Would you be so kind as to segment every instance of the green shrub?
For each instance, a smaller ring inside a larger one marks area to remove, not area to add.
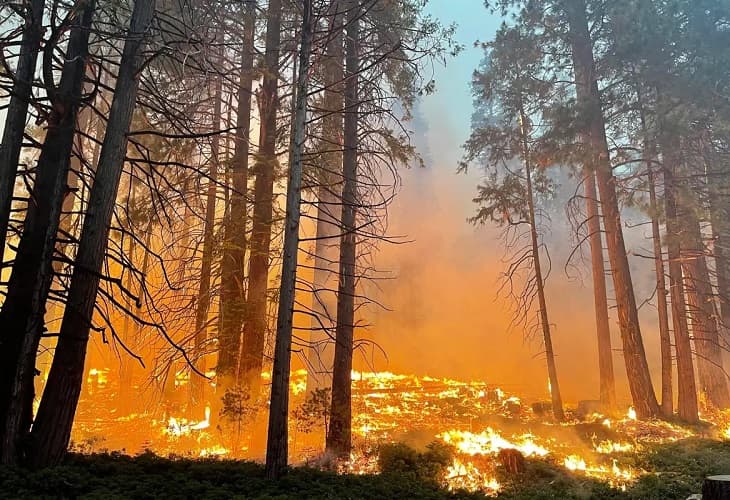
[[[443,443],[435,441],[428,445],[424,452],[420,452],[403,443],[384,444],[380,449],[378,463],[381,473],[401,475],[425,482],[441,483],[448,467],[453,461],[453,449]]]

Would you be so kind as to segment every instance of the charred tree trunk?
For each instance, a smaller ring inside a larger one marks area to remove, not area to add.
[[[583,177],[586,202],[587,228],[589,235],[591,254],[591,262],[594,297],[594,305],[598,344],[599,370],[599,390],[601,405],[611,410],[616,405],[615,382],[609,318],[605,267],[599,210],[598,197],[596,190],[595,172],[584,168]]]
[[[308,357],[308,369],[307,391],[331,387],[334,346],[332,340],[336,326],[336,298],[341,211],[341,203],[343,103],[343,89],[341,83],[344,79],[343,57],[343,17],[341,13],[341,2],[335,0],[332,4],[334,19],[332,25],[334,35],[327,47],[325,57],[326,77],[322,126],[321,159],[322,165],[316,172],[317,190],[317,220],[313,280],[311,336]]]
[[[681,234],[677,210],[677,188],[674,177],[678,162],[676,149],[673,145],[673,139],[666,134],[666,125],[660,119],[660,134],[664,179],[665,217],[666,216],[669,281],[678,376],[678,404],[677,409],[679,417],[688,422],[699,422],[697,393],[688,324],[682,270],[680,242]]]
[[[358,91],[359,55],[359,25],[360,9],[359,0],[350,0],[346,13],[344,129],[342,220],[339,266],[339,282],[337,302],[337,317],[331,405],[329,429],[326,440],[327,451],[338,457],[348,457],[352,447],[351,423],[352,407],[352,393],[351,380],[354,332],[354,311],[356,276],[356,222],[358,171],[358,133],[359,111]]]
[[[237,121],[231,172],[232,188],[230,194],[230,206],[224,230],[225,238],[221,263],[221,324],[219,333],[217,375],[219,384],[224,389],[232,384],[238,384],[238,369],[240,362],[241,335],[246,309],[245,274],[245,260],[247,241],[247,229],[248,211],[247,202],[251,109],[253,78],[256,0],[248,0],[245,5],[244,35],[238,96]]]
[[[266,43],[264,62],[264,76],[259,98],[260,120],[260,146],[254,169],[255,175],[252,232],[250,243],[249,274],[249,286],[247,300],[247,314],[244,330],[244,341],[242,346],[241,373],[242,384],[247,387],[253,400],[258,396],[268,324],[267,317],[268,278],[274,197],[273,189],[278,163],[276,153],[278,97],[279,61],[281,37],[282,0],[271,0],[268,5]]]
[[[27,113],[32,94],[32,84],[39,52],[41,47],[44,0],[33,0],[25,3],[27,7],[19,57],[15,74],[10,101],[7,108],[2,140],[0,144],[0,263],[3,258],[10,217],[14,188],[25,129]]]
[[[99,163],[90,195],[88,210],[84,221],[66,308],[52,366],[31,435],[29,460],[36,468],[58,463],[66,452],[83,379],[85,356],[102,267],[105,258],[110,224],[123,167],[129,130],[138,89],[138,72],[141,67],[145,34],[150,26],[154,10],[154,0],[136,0],[123,53]]]
[[[569,22],[577,96],[586,120],[584,136],[589,140],[589,149],[592,155],[587,168],[595,170],[603,215],[609,256],[617,304],[617,309],[625,362],[632,399],[638,415],[643,418],[659,415],[659,406],[654,393],[639,324],[638,312],[622,230],[621,215],[616,192],[616,184],[610,160],[600,95],[595,70],[593,48],[588,25],[585,0],[566,0],[565,4]]]
[[[38,162],[35,182],[25,219],[24,228],[9,283],[6,297],[0,316],[3,332],[0,343],[0,415],[3,420],[0,429],[0,460],[3,464],[16,462],[20,439],[30,427],[34,390],[35,358],[44,326],[45,306],[52,280],[52,262],[57,236],[78,111],[80,105],[90,29],[95,8],[94,0],[85,3],[72,25],[59,88],[54,88],[54,81],[45,81],[54,108],[48,119],[48,129]],[[47,67],[53,63],[49,60],[45,61]]]
[[[190,398],[193,406],[203,402],[205,395],[205,379],[201,374],[206,372],[205,362],[206,346],[208,335],[208,320],[211,301],[211,279],[213,260],[215,222],[220,153],[220,135],[216,134],[212,137],[211,146],[211,157],[209,170],[205,205],[206,209],[203,234],[203,246],[201,260],[201,271],[196,303],[194,347],[194,357],[195,367],[198,373],[191,373]],[[212,128],[214,132],[220,129],[222,101],[222,80],[220,76],[216,78],[214,94],[213,124]]]
[[[540,245],[537,231],[532,180],[532,171],[527,132],[528,123],[524,110],[520,108],[520,124],[527,193],[527,200],[532,250],[532,258],[537,289],[541,329],[543,333],[543,340],[549,377],[553,416],[559,422],[565,419],[558,379],[549,320],[544,289],[544,283],[540,255]]]
[[[287,189],[287,205],[285,225],[284,247],[273,370],[265,471],[267,478],[278,479],[284,471],[288,462],[288,435],[289,389],[294,301],[296,286],[302,176],[304,145],[306,138],[306,120],[308,89],[308,78],[312,40],[312,0],[302,0],[302,25],[296,91],[296,103],[291,148],[289,174]]]

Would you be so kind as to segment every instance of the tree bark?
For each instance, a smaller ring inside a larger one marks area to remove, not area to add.
[[[333,18],[332,29],[334,34],[331,41],[327,46],[325,55],[326,73],[321,147],[323,151],[321,158],[322,165],[317,171],[317,217],[313,281],[311,334],[308,355],[308,371],[307,388],[309,392],[318,389],[331,387],[334,352],[333,338],[336,327],[337,281],[339,250],[340,223],[342,215],[341,192],[342,166],[343,91],[342,84],[344,79],[343,20],[340,1],[332,1]]]
[[[302,25],[296,95],[296,104],[291,145],[289,176],[287,188],[287,202],[280,296],[278,307],[277,330],[274,357],[265,472],[267,478],[278,479],[284,471],[288,462],[288,436],[289,388],[294,301],[295,297],[298,253],[303,156],[306,137],[306,124],[308,89],[308,78],[312,40],[312,0],[302,0]]]
[[[278,95],[278,85],[280,62],[282,0],[270,0],[268,8],[266,43],[264,62],[264,76],[259,98],[260,122],[260,144],[255,166],[254,200],[249,265],[249,287],[247,301],[247,316],[244,328],[244,341],[242,346],[241,373],[241,383],[248,388],[252,401],[258,396],[268,326],[267,313],[268,279],[274,197],[273,189],[278,162],[276,154]]]
[[[221,263],[221,328],[219,334],[217,373],[218,383],[222,389],[239,383],[241,337],[246,309],[245,268],[248,210],[247,203],[251,109],[253,81],[254,48],[256,12],[256,0],[248,0],[245,5],[244,34],[238,96],[237,121],[237,129],[234,141],[234,154],[231,170],[232,189],[230,195],[230,207],[224,230],[225,238]]]
[[[697,201],[691,193],[688,186],[682,190],[683,212],[680,222],[682,234],[681,245],[681,259],[684,272],[686,293],[689,307],[688,311],[692,326],[692,334],[697,356],[698,372],[701,391],[705,393],[712,404],[721,409],[730,407],[730,394],[723,365],[718,328],[715,318],[714,301],[699,220],[695,211],[698,205]]]
[[[348,457],[352,447],[351,422],[352,410],[352,391],[351,382],[354,330],[354,306],[356,279],[356,223],[358,168],[358,133],[359,111],[358,91],[359,57],[359,27],[360,9],[359,0],[350,0],[346,14],[344,137],[343,166],[342,235],[340,240],[339,281],[337,303],[337,316],[331,405],[329,431],[326,440],[326,449],[336,457]]]
[[[663,164],[665,209],[667,233],[666,237],[667,245],[669,276],[669,286],[672,310],[672,317],[677,364],[678,379],[678,402],[677,409],[679,417],[685,421],[694,423],[699,421],[697,393],[688,324],[682,270],[680,241],[681,233],[677,210],[677,187],[674,179],[678,161],[676,149],[673,145],[673,139],[667,135],[664,119],[660,116],[660,143]]]
[[[0,263],[3,259],[9,223],[14,189],[25,129],[27,113],[32,94],[32,85],[42,38],[42,25],[45,0],[33,0],[26,3],[27,11],[17,66],[10,101],[7,108],[2,140],[0,144]]]
[[[594,298],[594,309],[596,317],[596,324],[598,344],[599,370],[599,391],[601,404],[604,408],[613,409],[616,403],[615,388],[615,382],[609,318],[605,266],[598,201],[595,172],[584,168],[583,176],[586,202],[587,224],[591,253],[591,263]]]
[[[15,463],[20,439],[30,428],[34,391],[35,358],[44,326],[45,306],[52,280],[52,260],[55,247],[80,101],[86,60],[88,53],[88,39],[96,2],[92,0],[85,3],[72,24],[60,83],[56,90],[52,81],[45,82],[54,107],[48,119],[48,131],[38,160],[36,177],[25,219],[23,231],[0,317],[4,330],[0,342],[0,415],[3,420],[0,429],[0,463]]]
[[[642,418],[655,417],[660,411],[653,388],[641,334],[637,308],[621,224],[621,215],[616,192],[616,181],[613,174],[607,141],[601,101],[595,69],[592,44],[588,24],[585,0],[564,0],[568,16],[577,95],[586,122],[584,136],[590,141],[587,145],[591,154],[587,167],[595,171],[604,219],[609,258],[615,290],[624,357],[632,400],[638,416]]]
[[[102,266],[105,259],[110,224],[125,158],[128,135],[137,94],[145,35],[151,24],[154,11],[154,0],[136,0],[120,65],[106,132],[83,226],[66,308],[56,349],[48,380],[31,433],[29,461],[33,466],[43,467],[59,463],[66,451],[70,436],[83,378],[86,351]]]

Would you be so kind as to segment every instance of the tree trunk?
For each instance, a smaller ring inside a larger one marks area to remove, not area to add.
[[[317,189],[317,214],[312,303],[312,314],[310,344],[307,356],[308,366],[307,391],[331,387],[334,350],[333,338],[336,327],[337,281],[341,211],[341,201],[343,102],[343,89],[341,83],[344,79],[343,57],[343,17],[340,11],[342,2],[332,1],[333,38],[326,48],[325,62],[326,66],[326,76],[322,125],[321,158],[322,166],[316,171]]]
[[[682,189],[683,215],[680,219],[682,229],[681,258],[685,279],[685,286],[689,307],[689,316],[692,326],[692,332],[697,358],[700,388],[707,396],[709,401],[721,410],[730,406],[730,394],[723,366],[718,329],[715,318],[714,301],[699,220],[696,214],[697,200],[690,200],[691,195],[689,189]]]
[[[86,3],[72,24],[59,89],[51,89],[52,81],[46,81],[54,107],[48,121],[48,131],[38,160],[36,177],[25,219],[24,228],[0,317],[4,330],[0,342],[0,416],[4,417],[0,431],[0,462],[13,463],[17,458],[18,441],[27,431],[31,423],[36,353],[44,327],[45,306],[52,280],[52,262],[59,224],[80,99],[88,48],[89,33],[95,8],[94,0]]]
[[[680,243],[681,232],[677,212],[677,187],[674,180],[674,175],[678,161],[676,149],[673,144],[673,139],[667,135],[665,131],[666,127],[660,115],[660,137],[663,163],[665,210],[667,233],[667,244],[669,276],[669,286],[672,310],[672,318],[677,362],[678,382],[678,402],[677,409],[679,417],[685,421],[694,423],[699,421],[697,394],[688,324],[683,282]]]
[[[532,171],[528,140],[527,119],[524,109],[520,108],[520,124],[527,193],[527,198],[533,262],[538,297],[540,320],[549,378],[553,416],[559,423],[565,419],[559,385],[546,302],[544,290],[544,281],[541,266],[540,247],[536,222],[532,182]]]
[[[595,173],[588,169],[584,169],[583,174],[586,203],[587,223],[591,252],[592,274],[598,345],[599,369],[599,388],[600,400],[603,407],[610,409],[614,408],[616,403],[615,388],[615,382],[609,318],[605,266],[598,201],[598,196],[596,192],[596,184]]]
[[[7,108],[2,140],[0,144],[0,262],[3,261],[6,240],[10,217],[14,188],[24,135],[26,122],[27,112],[32,95],[32,84],[35,72],[38,54],[41,47],[44,0],[33,0],[25,3],[27,10],[20,51],[10,101]]]
[[[245,5],[244,36],[238,97],[237,126],[234,143],[235,150],[231,168],[232,186],[230,197],[230,207],[224,230],[225,238],[221,263],[221,326],[219,334],[217,376],[220,387],[224,389],[232,384],[238,385],[238,369],[240,362],[241,335],[246,309],[245,276],[245,258],[247,242],[247,231],[248,210],[247,205],[251,104],[252,99],[256,5],[256,0],[248,0]]]
[[[707,166],[706,171],[708,180],[710,212],[714,241],[713,252],[716,265],[717,283],[722,324],[725,329],[730,329],[730,164],[715,152],[713,143],[709,142],[706,147],[707,155]]]
[[[205,364],[206,346],[208,335],[208,330],[207,326],[211,301],[211,279],[213,260],[215,222],[220,154],[220,134],[215,134],[211,140],[211,158],[208,176],[207,191],[205,204],[206,208],[203,236],[203,243],[200,278],[196,302],[194,348],[193,358],[197,372],[204,374],[206,370]],[[193,408],[204,400],[206,379],[194,371],[191,374],[190,397]],[[222,78],[218,76],[215,83],[214,97],[213,124],[212,128],[213,132],[220,130],[222,101]]]
[[[296,94],[296,104],[291,145],[289,176],[287,188],[287,202],[280,296],[278,307],[277,329],[273,369],[266,458],[266,477],[272,479],[278,479],[288,464],[288,435],[289,389],[293,317],[298,252],[303,156],[306,133],[306,118],[308,90],[308,78],[312,40],[312,0],[303,0],[302,11],[302,24]]]
[[[352,368],[354,329],[354,308],[356,277],[356,227],[358,156],[358,133],[359,111],[358,91],[359,53],[359,25],[360,11],[359,0],[351,0],[348,4],[346,19],[344,138],[343,165],[342,232],[340,243],[339,274],[339,282],[337,302],[337,319],[329,432],[326,439],[326,449],[336,457],[348,457],[352,447],[351,422],[352,404],[351,372]]]
[[[666,417],[671,417],[673,413],[672,360],[672,349],[669,325],[666,282],[658,209],[655,174],[651,162],[654,158],[655,154],[649,154],[648,159],[648,180],[650,199],[650,205],[656,281],[656,296],[660,334],[662,392],[661,405],[662,414]]]
[[[638,313],[621,224],[621,215],[616,192],[616,181],[613,175],[606,135],[600,95],[596,76],[593,49],[588,26],[585,0],[567,0],[565,4],[570,26],[570,40],[572,47],[577,97],[586,119],[586,129],[584,135],[589,141],[588,147],[591,154],[587,167],[596,172],[598,188],[604,220],[609,258],[613,279],[627,375],[633,403],[639,417],[644,418],[656,416],[659,412],[659,406],[654,393],[640,329]]]
[[[252,401],[258,397],[268,324],[267,317],[268,278],[274,198],[273,189],[278,163],[276,152],[278,96],[278,85],[280,62],[282,0],[270,0],[268,8],[266,43],[264,62],[264,76],[259,98],[260,130],[260,144],[255,166],[254,202],[249,264],[249,287],[247,301],[247,314],[244,330],[244,341],[242,346],[241,373],[241,383],[248,388]]]
[[[154,11],[154,0],[136,0],[123,53],[99,163],[90,195],[88,211],[84,220],[78,251],[57,347],[46,387],[31,434],[30,449],[30,461],[33,466],[42,467],[57,464],[65,454],[69,439],[83,379],[85,356],[102,267],[105,258],[110,224],[124,163],[129,129],[136,100],[138,85],[138,72],[142,64],[142,50],[146,33],[150,26]]]

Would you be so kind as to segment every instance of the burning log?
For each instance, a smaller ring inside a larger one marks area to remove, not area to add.
[[[718,475],[706,477],[702,487],[702,500],[725,500],[730,499],[730,475]]]
[[[525,459],[521,452],[516,449],[510,448],[499,450],[498,459],[500,463],[505,469],[507,473],[515,475],[520,474],[525,472]]]

